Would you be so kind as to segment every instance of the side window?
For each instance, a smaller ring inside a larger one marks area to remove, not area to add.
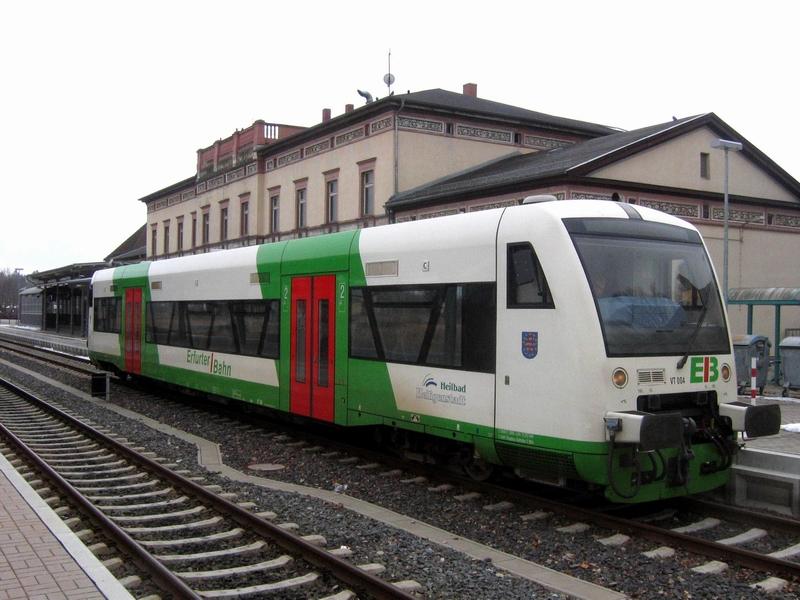
[[[351,289],[350,304],[350,356],[354,358],[373,359],[389,362],[451,368],[490,373],[495,371],[495,286],[492,282],[425,286],[393,286]]]
[[[171,322],[173,317],[174,303],[170,302],[149,302],[148,306],[146,326],[146,340],[148,343],[163,344],[167,344],[168,340]]]
[[[94,312],[93,327],[95,332],[120,333],[121,313],[121,303],[119,298],[115,297],[94,298]]]
[[[530,243],[508,244],[507,269],[507,308],[553,308],[554,306],[545,275]]]
[[[251,356],[278,358],[280,346],[280,302],[276,300],[239,300],[235,301],[199,302],[174,301],[152,302],[148,303],[146,335],[147,342],[172,346]]]

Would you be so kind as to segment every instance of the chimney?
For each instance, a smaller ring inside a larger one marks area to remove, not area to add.
[[[467,83],[463,85],[463,94],[466,96],[477,97],[477,83]]]
[[[328,122],[331,118],[331,109],[329,108],[324,108],[322,112],[322,121],[323,123]]]
[[[346,104],[345,107],[345,114],[353,112],[354,109],[354,105],[352,104]]]

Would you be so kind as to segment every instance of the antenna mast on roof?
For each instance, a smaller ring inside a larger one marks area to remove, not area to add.
[[[389,95],[393,94],[391,87],[395,80],[394,76],[391,72],[391,50],[389,50],[388,55],[388,74],[384,75],[383,80],[389,90]]]

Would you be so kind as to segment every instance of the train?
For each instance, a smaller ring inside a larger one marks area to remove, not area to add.
[[[91,360],[102,368],[284,413],[300,421],[368,431],[402,452],[462,468],[473,478],[484,479],[501,469],[524,478],[601,494],[613,502],[635,503],[703,492],[724,485],[742,439],[778,433],[780,408],[739,403],[727,315],[706,247],[696,227],[673,216],[638,205],[599,200],[553,200],[531,197],[521,204],[109,268],[93,274],[88,344]]]

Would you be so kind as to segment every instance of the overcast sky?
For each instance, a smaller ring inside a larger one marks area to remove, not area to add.
[[[339,115],[347,103],[362,104],[357,87],[382,98],[390,48],[396,93],[436,88],[460,92],[465,82],[477,83],[479,97],[551,114],[631,129],[709,111],[718,115],[796,178],[800,179],[798,104],[797,2],[681,1],[584,2],[570,1],[415,2],[299,2],[191,1],[83,2],[6,2],[0,10],[0,50],[3,88],[0,115],[3,203],[0,212],[0,268],[22,268],[24,273],[102,259],[146,221],[146,207],[137,199],[195,174],[196,151],[259,119],[308,127],[319,122],[324,106]]]

